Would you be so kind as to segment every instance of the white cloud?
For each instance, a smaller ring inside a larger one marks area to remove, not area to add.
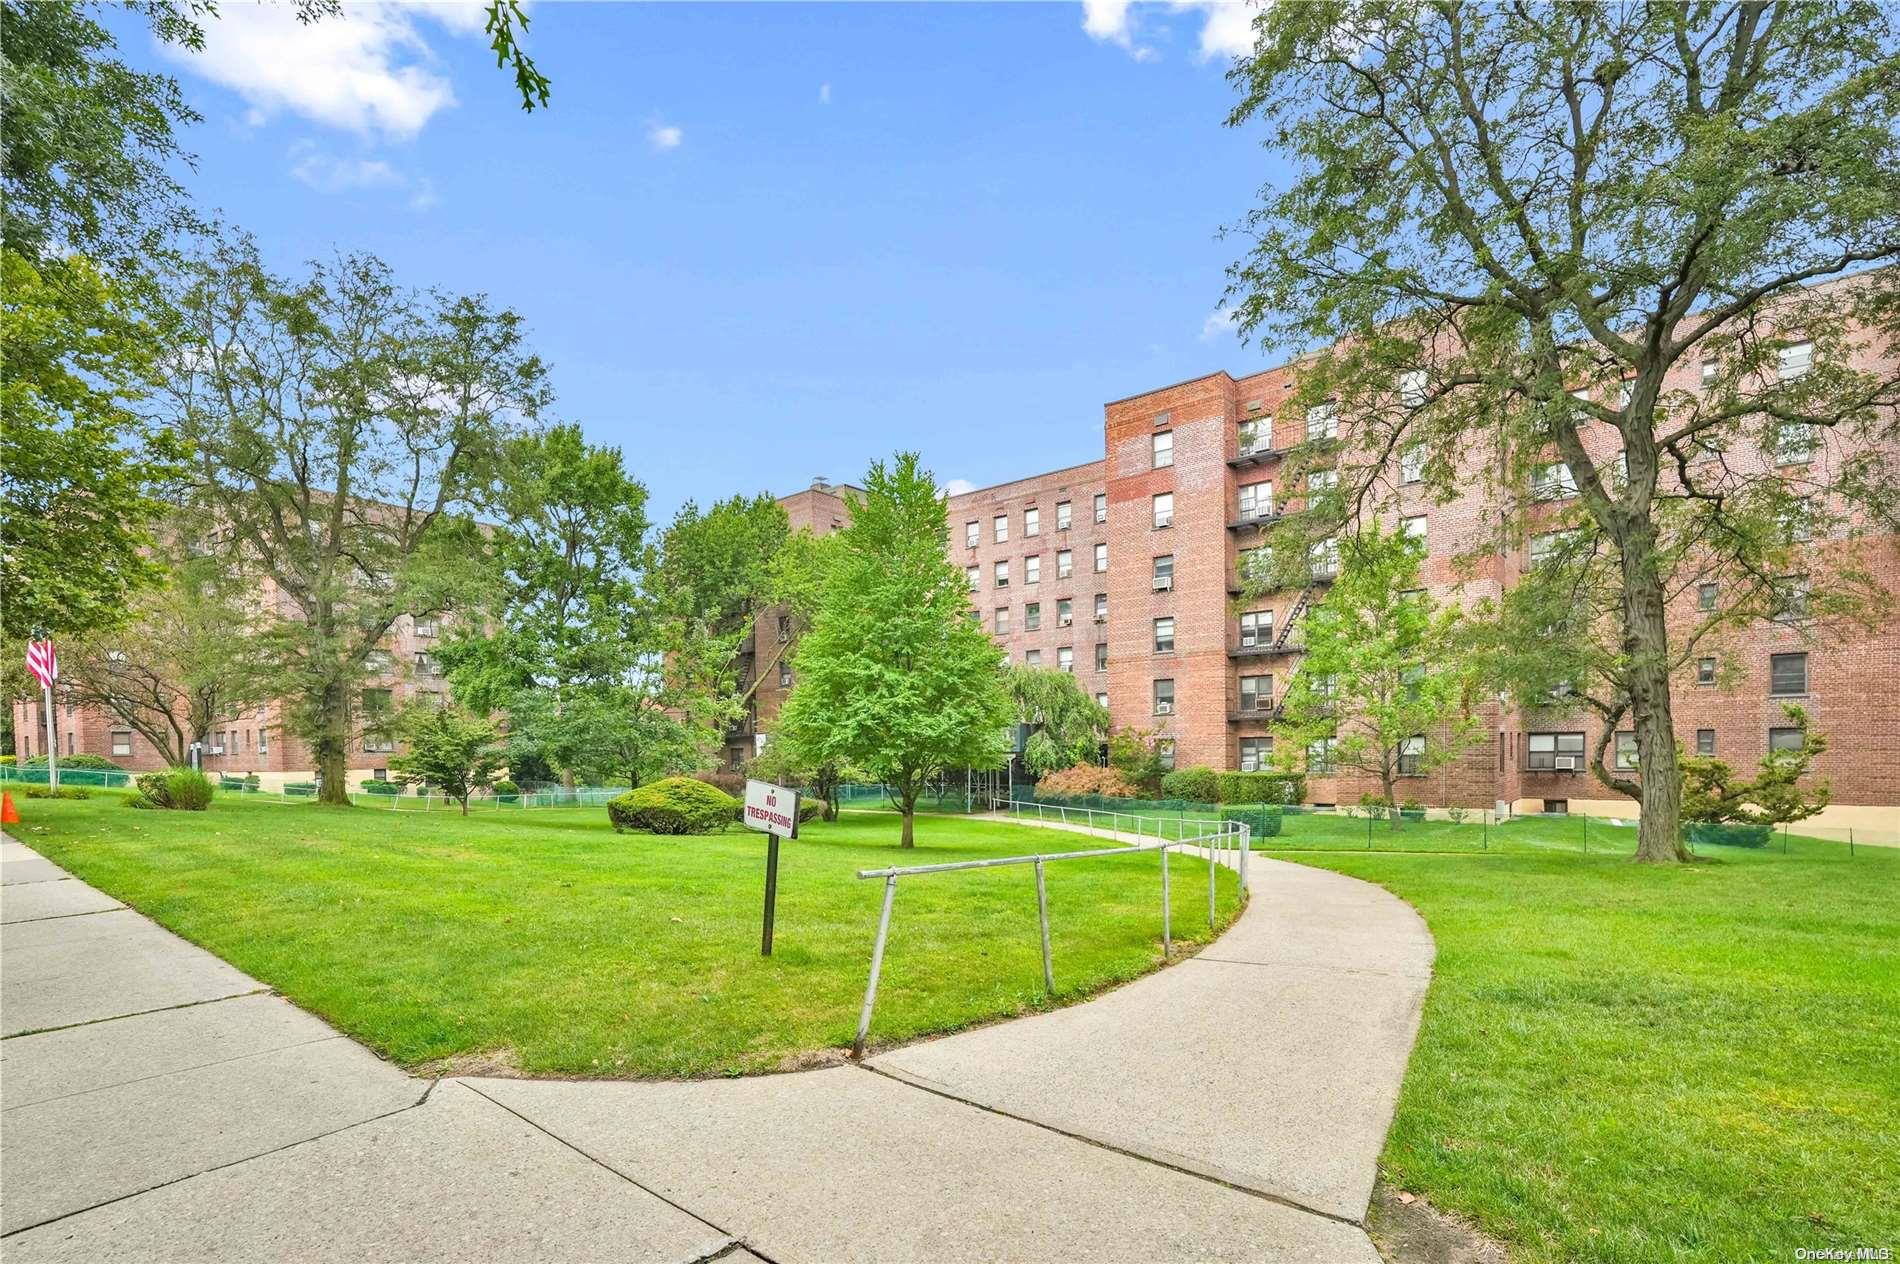
[[[198,54],[167,43],[159,46],[165,57],[239,94],[247,102],[246,121],[258,126],[279,112],[293,113],[323,124],[362,134],[407,139],[418,133],[435,113],[456,103],[453,89],[425,34],[432,29],[457,37],[480,36],[483,20],[480,3],[419,3],[414,0],[363,0],[307,24],[298,21],[294,5],[266,3],[238,3],[221,6],[216,17],[205,18],[205,48]]]
[[[831,85],[828,81],[820,85],[818,96],[819,104],[828,105],[831,103]]]
[[[969,480],[961,478],[953,478],[942,485],[941,492],[945,497],[960,495],[976,490],[976,485]]]
[[[1211,343],[1235,332],[1238,322],[1239,314],[1237,310],[1224,308],[1214,311],[1205,318],[1199,337],[1201,341]]]
[[[647,139],[653,149],[664,152],[679,148],[683,140],[682,130],[678,126],[668,125],[653,120],[647,126]]]
[[[1233,58],[1251,53],[1253,46],[1252,23],[1263,0],[1174,0],[1167,6],[1170,13],[1195,15],[1203,19],[1198,42],[1200,59]],[[1156,6],[1148,5],[1138,11],[1130,0],[1083,0],[1085,31],[1095,39],[1122,47],[1137,61],[1148,61],[1156,54],[1153,46],[1137,41],[1138,28],[1144,25]]]
[[[420,211],[432,208],[439,200],[432,182],[425,176],[408,177],[384,159],[338,157],[319,150],[308,140],[291,147],[291,178],[321,193],[336,195],[383,189],[405,193],[410,209]]]

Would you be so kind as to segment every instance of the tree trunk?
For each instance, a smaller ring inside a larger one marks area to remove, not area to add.
[[[914,847],[914,816],[916,792],[907,790],[901,802],[902,826],[900,847],[908,849]]]
[[[1653,538],[1642,533],[1622,546],[1624,647],[1628,662],[1631,713],[1637,749],[1640,796],[1639,840],[1635,860],[1652,863],[1675,863],[1694,859],[1682,841],[1680,823],[1681,785],[1673,727],[1664,590],[1653,554]]]
[[[1382,786],[1389,829],[1396,830],[1401,829],[1401,817],[1396,801],[1395,782],[1390,772],[1382,773]]]
[[[469,796],[465,795],[460,798],[461,810],[461,814],[466,818],[469,814]]]
[[[317,739],[314,746],[319,784],[319,802],[348,807],[347,764],[349,724],[346,692],[341,682],[332,680],[322,688],[319,700],[320,711]]]

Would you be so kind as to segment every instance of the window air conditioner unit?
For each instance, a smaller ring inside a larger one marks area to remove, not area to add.
[[[1172,589],[1172,580],[1171,576],[1155,577],[1153,583],[1153,591],[1167,591]]]
[[[1158,715],[1168,715],[1172,713],[1173,707],[1172,703],[1168,702],[1158,702],[1155,707],[1155,713]]]
[[[1560,755],[1555,757],[1554,764],[1555,768],[1560,771],[1578,771],[1582,762],[1579,756],[1569,755]]]
[[[1107,620],[1107,616],[1104,614],[1097,614],[1093,617],[1093,621],[1097,624],[1105,624]]]
[[[226,752],[222,745],[214,745],[209,748],[212,755],[222,755]]]

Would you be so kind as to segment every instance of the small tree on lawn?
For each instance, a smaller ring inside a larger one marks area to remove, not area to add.
[[[1108,758],[1110,766],[1122,774],[1123,778],[1143,795],[1153,797],[1159,794],[1162,778],[1170,769],[1170,762],[1165,752],[1165,739],[1152,730],[1121,729],[1110,736]]]
[[[834,821],[838,818],[839,806],[837,800],[838,787],[849,778],[849,769],[839,762],[807,763],[802,750],[794,744],[775,738],[745,767],[747,777],[808,791],[824,803],[823,820]]]
[[[883,781],[902,816],[902,847],[914,846],[914,804],[931,777],[950,767],[998,767],[1003,755],[1002,735],[1014,712],[1000,670],[1002,654],[972,616],[966,577],[945,555],[946,520],[943,499],[915,453],[900,453],[892,464],[873,463],[863,497],[851,500],[851,523],[839,533],[809,630],[793,651],[795,687],[780,716],[777,742],[790,742],[796,755],[811,763],[848,763]]]
[[[1802,743],[1796,748],[1769,750],[1760,762],[1758,775],[1751,780],[1737,780],[1729,764],[1711,756],[1679,755],[1684,778],[1683,819],[1693,822],[1730,823],[1770,827],[1804,819],[1819,813],[1830,801],[1830,789],[1825,780],[1808,793],[1799,784],[1828,744],[1824,734],[1811,729],[1806,710],[1790,703],[1783,707],[1790,725],[1798,731]]]
[[[1478,720],[1468,709],[1477,680],[1477,662],[1458,606],[1439,607],[1420,583],[1421,543],[1403,533],[1383,534],[1375,517],[1366,532],[1341,542],[1341,570],[1335,584],[1302,618],[1304,657],[1284,696],[1281,718],[1274,726],[1276,745],[1287,760],[1330,740],[1325,764],[1375,777],[1392,827],[1400,825],[1395,788],[1399,777],[1424,774],[1457,758],[1476,739]]]
[[[411,749],[405,754],[392,757],[388,764],[402,785],[418,784],[438,790],[459,802],[465,816],[468,812],[468,800],[475,791],[492,787],[504,760],[495,725],[449,704],[439,707],[418,706],[406,712],[401,726]]]

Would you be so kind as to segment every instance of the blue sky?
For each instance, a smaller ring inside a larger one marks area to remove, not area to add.
[[[1222,126],[1233,92],[1222,76],[1245,11],[1209,5],[692,5],[536,4],[531,49],[553,84],[552,108],[525,115],[480,38],[478,11],[465,6],[350,5],[343,20],[300,29],[280,11],[227,0],[201,57],[160,50],[128,27],[127,56],[175,71],[206,120],[187,137],[199,161],[188,182],[197,200],[251,231],[280,267],[339,249],[376,252],[408,283],[483,292],[523,313],[552,372],[559,416],[622,448],[664,515],[684,500],[858,478],[871,457],[915,446],[940,478],[983,485],[1099,456],[1104,401],[1214,370],[1256,368],[1268,361],[1211,321],[1236,244],[1215,240],[1276,173],[1256,134]]]

